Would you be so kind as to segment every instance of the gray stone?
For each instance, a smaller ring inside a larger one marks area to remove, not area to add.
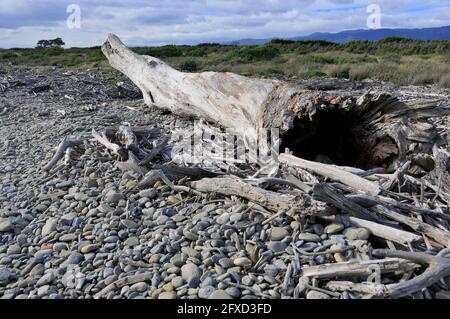
[[[233,298],[237,298],[236,299],[240,297],[241,295],[241,293],[239,289],[235,287],[230,287],[225,290],[227,294]]]
[[[56,230],[57,226],[57,220],[54,218],[50,218],[52,219],[48,219],[42,229],[42,235],[45,236],[49,235],[51,233]]]
[[[7,250],[7,255],[13,255],[20,254],[21,252],[21,248],[18,244],[14,244],[10,246],[9,246]]]
[[[234,299],[224,290],[220,289],[218,290],[214,290],[216,291],[212,292],[208,298],[209,299],[217,299],[221,300],[228,299]]]
[[[324,293],[312,290],[308,292],[306,296],[306,299],[331,299],[330,296]]]
[[[144,282],[140,282],[135,284],[130,287],[130,291],[140,292],[141,293],[145,292],[149,289],[149,285],[148,284]]]
[[[5,286],[10,283],[10,280],[12,276],[12,274],[10,270],[6,268],[0,268],[0,286]]]
[[[319,242],[321,241],[320,236],[316,235],[318,234],[304,233],[300,233],[298,237],[299,240],[302,240],[308,242]]]
[[[11,220],[9,219],[0,219],[0,233],[3,232],[10,232],[14,230],[14,226]]]
[[[333,223],[325,227],[325,230],[324,230],[326,234],[336,234],[341,232],[345,228],[343,224],[337,223]]]
[[[200,258],[201,255],[200,252],[192,248],[188,247],[183,247],[181,250],[183,253],[190,257],[197,258],[197,259]],[[184,265],[184,262],[183,263]]]
[[[59,241],[64,242],[70,242],[74,241],[78,239],[78,236],[76,234],[70,233],[71,234],[66,234],[61,236],[59,239]]]
[[[171,283],[175,290],[176,289],[177,289],[181,287],[182,285],[183,287],[184,282],[182,277],[178,276],[172,279]]]
[[[226,269],[230,268],[234,266],[234,261],[229,258],[221,258],[218,262],[222,267]]]
[[[85,245],[80,248],[80,252],[83,254],[88,254],[93,252],[97,250],[100,247],[96,244],[89,244]]]
[[[79,264],[84,258],[84,256],[80,253],[76,251],[75,251],[71,253],[66,260],[67,264],[72,265]]]
[[[121,221],[121,224],[127,228],[128,229],[136,229],[138,228],[138,224],[137,223],[133,221],[128,219],[125,219]]]
[[[156,197],[157,193],[157,191],[155,189],[151,188],[149,189],[140,191],[139,194],[139,196],[143,198],[154,199]]]
[[[217,224],[222,225],[227,224],[229,222],[230,218],[230,217],[229,213],[222,213],[216,220]]]
[[[173,292],[164,292],[159,295],[158,299],[176,299],[177,297],[176,293],[172,291]]]
[[[139,245],[139,239],[140,238],[132,236],[134,237],[129,237],[124,243],[125,246],[128,246],[133,247]]]
[[[271,250],[276,253],[285,251],[286,247],[287,249],[287,244],[283,242],[279,241],[270,241],[267,246],[269,250]]]
[[[183,265],[181,268],[181,275],[183,279],[187,282],[194,276],[196,276],[200,278],[202,273],[198,266],[192,263],[190,263]]]
[[[68,244],[66,243],[60,242],[58,242],[53,245],[53,250],[57,252],[60,252],[64,250],[68,250],[69,248]]]
[[[212,294],[215,290],[215,288],[211,286],[206,286],[199,289],[198,294],[199,298],[204,299],[208,299]]]
[[[364,228],[346,228],[343,234],[347,239],[352,240],[366,240],[369,238],[370,234],[368,230]]]
[[[318,235],[320,236],[323,235],[324,231],[324,227],[320,224],[314,224],[313,227],[314,232]]]
[[[184,230],[183,232],[183,236],[187,239],[191,241],[196,241],[198,240],[198,236],[195,234],[187,230]]]
[[[271,229],[271,233],[270,238],[272,241],[280,241],[282,240],[289,235],[289,233],[285,228],[279,227],[274,227]]]
[[[50,284],[54,281],[55,277],[54,273],[52,272],[48,272],[50,273],[47,273],[43,276],[37,281],[36,286],[38,287]]]
[[[105,201],[110,204],[118,204],[121,200],[125,200],[125,195],[122,193],[117,192],[110,190],[105,196]]]
[[[252,266],[252,262],[249,258],[245,257],[239,257],[234,260],[234,265],[241,267],[248,268],[250,268]]]
[[[61,216],[61,224],[64,225],[68,226],[72,225],[72,224],[74,220],[77,216],[75,213],[68,213]]]

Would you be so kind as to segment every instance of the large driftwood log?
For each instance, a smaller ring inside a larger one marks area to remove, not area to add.
[[[285,147],[292,149],[295,155],[305,154],[307,159],[314,159],[315,154],[306,154],[321,147],[333,154],[324,154],[332,159],[335,164],[357,166],[389,166],[397,159],[403,160],[411,150],[430,152],[437,135],[435,127],[425,121],[430,117],[450,113],[449,109],[437,108],[434,102],[406,104],[386,93],[330,90],[321,92],[309,87],[286,81],[250,78],[230,73],[205,72],[201,73],[184,73],[176,70],[157,58],[138,55],[124,45],[116,35],[110,35],[101,48],[111,65],[129,77],[142,91],[146,104],[168,109],[174,113],[193,117],[202,118],[233,130],[249,143],[257,143],[259,128],[280,128]],[[260,141],[260,150],[269,150],[268,145]],[[329,143],[328,147],[323,147],[322,143]],[[352,163],[341,163],[349,160]]]

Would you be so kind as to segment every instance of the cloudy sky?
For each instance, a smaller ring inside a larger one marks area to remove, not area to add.
[[[450,0],[256,0],[87,0],[0,0],[0,47],[33,47],[38,40],[59,37],[64,39],[68,47],[100,45],[108,33],[118,34],[129,45],[191,44],[206,42],[215,42],[249,38],[289,37],[309,34],[315,32],[335,32],[351,29],[360,29],[367,28],[367,7],[371,4],[378,4],[381,9],[381,26],[388,28],[413,28],[450,25]],[[69,4],[77,4],[81,10],[81,28],[68,28],[67,20],[71,13],[67,11]]]

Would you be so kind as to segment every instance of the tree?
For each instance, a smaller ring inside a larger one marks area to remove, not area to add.
[[[47,40],[39,40],[37,43],[37,48],[59,48],[65,45],[64,41],[60,38],[55,38],[57,39]]]

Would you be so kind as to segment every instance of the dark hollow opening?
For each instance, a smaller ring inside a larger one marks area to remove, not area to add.
[[[396,148],[395,143],[388,138],[374,138],[358,121],[358,119],[352,118],[346,114],[335,111],[318,111],[314,116],[312,120],[308,119],[295,119],[293,128],[282,135],[282,141],[281,150],[283,151],[287,148],[294,153],[295,156],[313,161],[342,166],[349,166],[364,169],[371,169],[377,167],[383,167],[387,168],[392,162],[394,158],[390,157],[377,158],[377,153],[381,149],[392,148]]]

